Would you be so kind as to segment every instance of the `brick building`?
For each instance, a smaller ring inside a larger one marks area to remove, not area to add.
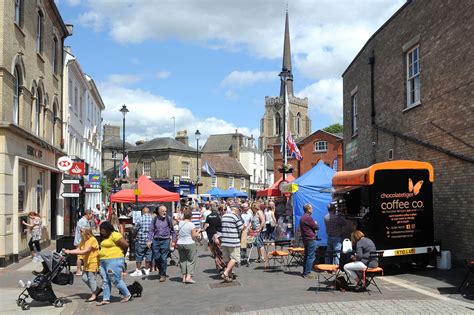
[[[474,174],[474,35],[472,27],[474,23],[474,2],[468,0],[452,1],[435,0],[431,1],[413,0],[407,2],[378,30],[370,38],[343,74],[344,146],[344,170],[366,167],[373,163],[396,159],[407,159],[431,162],[435,171],[435,181],[433,186],[435,238],[441,240],[444,248],[452,250],[457,258],[474,256],[474,247],[471,240],[474,229],[474,194],[471,187]]]
[[[321,160],[327,165],[337,171],[341,171],[343,163],[343,144],[342,137],[339,135],[332,134],[323,130],[317,130],[308,136],[296,140],[299,149],[303,157],[301,161],[288,157],[288,163],[294,166],[293,177],[299,177],[308,171],[313,167]],[[280,150],[281,146],[276,144],[273,148],[275,176],[275,182],[279,180],[283,175],[277,170],[282,164],[282,156]]]
[[[41,1],[0,1],[0,12],[0,268],[18,260],[20,256],[29,255],[28,236],[21,222],[27,219],[28,211],[35,211],[42,217],[43,231],[42,241],[47,243],[56,236],[56,219],[58,211],[63,205],[60,196],[60,172],[56,167],[57,158],[63,155],[63,116],[62,87],[63,41],[70,34],[59,13],[53,0]]]

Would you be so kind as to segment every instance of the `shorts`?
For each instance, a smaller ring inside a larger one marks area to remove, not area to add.
[[[264,245],[263,232],[262,232],[257,235],[259,236],[256,236],[254,243],[257,248],[261,248],[265,246]]]
[[[141,262],[144,260],[148,262],[151,262],[152,260],[152,249],[147,246],[147,244],[141,244],[137,242],[135,245],[135,257],[137,262]]]
[[[229,262],[231,259],[237,262],[238,264],[240,261],[240,247],[230,247],[222,246],[221,249],[224,262]]]

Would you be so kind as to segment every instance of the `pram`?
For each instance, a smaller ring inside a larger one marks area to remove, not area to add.
[[[38,274],[35,277],[31,283],[29,280],[24,289],[20,294],[17,300],[17,305],[21,307],[23,311],[30,309],[30,304],[26,300],[31,297],[32,300],[39,301],[48,301],[56,307],[62,307],[64,303],[62,299],[58,298],[55,294],[52,287],[52,283],[60,285],[73,285],[74,277],[70,270],[70,266],[67,259],[67,256],[56,252],[52,252],[48,250],[42,250],[39,254],[42,259],[43,270]]]

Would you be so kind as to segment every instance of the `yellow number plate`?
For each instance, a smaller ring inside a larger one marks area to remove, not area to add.
[[[408,255],[415,254],[415,249],[413,248],[409,248],[405,249],[401,249],[395,250],[395,256]]]

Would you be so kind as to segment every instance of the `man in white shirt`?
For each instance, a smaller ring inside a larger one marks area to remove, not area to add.
[[[243,203],[242,206],[242,212],[241,216],[243,223],[243,228],[241,238],[241,260],[242,264],[246,264],[247,262],[247,241],[248,231],[253,214],[249,207],[248,203]]]

